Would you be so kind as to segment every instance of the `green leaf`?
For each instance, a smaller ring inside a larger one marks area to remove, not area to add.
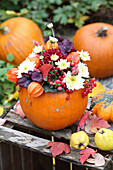
[[[5,62],[6,61],[0,60],[0,67],[3,66],[4,66]]]
[[[4,30],[5,26],[1,26],[0,29],[0,30]]]
[[[4,76],[8,70],[7,68],[0,68],[0,76]]]
[[[9,61],[13,61],[14,59],[14,57],[10,52],[7,56],[7,60]]]
[[[50,86],[46,84],[43,85],[43,86],[45,93],[50,92],[57,92],[57,93],[61,92],[65,92],[65,90],[59,91],[56,89],[50,88]]]
[[[9,63],[7,63],[6,66],[8,70],[15,67],[13,66],[15,65],[13,65]]]

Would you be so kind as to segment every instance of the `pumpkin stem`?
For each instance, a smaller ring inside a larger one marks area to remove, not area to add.
[[[108,28],[105,26],[104,26],[96,33],[97,35],[98,36],[104,38],[106,35],[107,37],[107,32]]]
[[[2,26],[1,28],[0,26],[0,30],[2,30],[2,34],[5,35],[9,33],[10,31],[10,29],[6,26]]]

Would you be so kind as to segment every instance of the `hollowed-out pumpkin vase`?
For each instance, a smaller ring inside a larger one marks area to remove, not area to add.
[[[87,105],[88,97],[82,98],[81,91],[81,90],[74,91],[70,96],[67,92],[52,93],[54,92],[43,93],[41,96],[35,98],[31,97],[28,97],[28,94],[27,89],[23,88],[22,88],[19,94],[19,98],[21,107],[22,107],[23,111],[28,119],[37,126],[44,129],[51,130],[56,130],[64,128],[73,124],[80,119],[80,118],[83,114],[85,110]],[[69,96],[69,100],[66,100],[66,96],[67,97]]]

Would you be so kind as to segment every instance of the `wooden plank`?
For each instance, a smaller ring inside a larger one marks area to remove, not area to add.
[[[70,127],[65,128],[60,130],[54,131],[53,131],[42,129],[36,126],[26,118],[23,119],[18,115],[11,112],[9,112],[7,116],[5,118],[7,121],[12,123],[17,127],[21,127],[25,129],[29,129],[31,131],[37,132],[38,135],[38,133],[43,134],[49,137],[54,136],[58,139],[62,138],[63,139],[69,140],[70,138],[70,136],[73,131],[75,132],[76,127],[77,126],[73,125]]]
[[[55,170],[70,170],[70,163],[68,162],[66,162],[62,160],[60,160],[56,158],[55,161]]]
[[[33,170],[53,170],[53,168],[52,157],[50,157],[47,155],[42,154],[38,152],[32,152],[32,158],[33,166]]]
[[[12,169],[10,170],[22,170],[22,161],[21,152],[21,148],[12,144],[10,146],[11,151],[10,149],[11,155]],[[8,156],[10,153],[7,153]]]
[[[11,170],[12,168],[11,156],[10,153],[11,153],[10,150],[10,145],[9,145],[6,143],[0,143],[0,164],[1,170]]]
[[[32,156],[32,152],[30,150],[23,148],[21,148],[21,153],[22,165],[23,169],[21,170],[33,170]]]
[[[49,141],[41,138],[18,131],[1,126],[0,127],[0,141],[6,142],[10,144],[14,144],[19,147],[29,149],[27,150],[32,150],[33,152],[37,152],[46,156],[52,157],[52,156],[49,149],[46,149],[46,146]],[[81,167],[81,164],[79,160],[80,155],[78,151],[72,148],[70,153],[66,155],[65,154],[58,156],[57,155],[57,159],[67,162],[71,162],[76,165],[80,165]],[[85,164],[86,167],[91,168],[95,168],[95,165]],[[106,160],[106,164],[112,159],[109,156]],[[102,169],[102,168],[98,167],[98,169]],[[104,167],[107,165],[105,165],[103,168],[104,170]],[[6,152],[5,155],[6,157]],[[5,170],[4,168],[3,170]]]

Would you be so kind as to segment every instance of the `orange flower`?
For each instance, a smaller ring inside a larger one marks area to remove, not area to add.
[[[75,64],[78,64],[80,60],[80,54],[76,52],[72,52],[68,54],[66,58],[68,62],[71,62],[73,60]]]
[[[20,79],[17,78],[17,72],[18,68],[13,68],[9,70],[5,75],[7,76],[8,80],[10,80],[12,82],[16,82]]]
[[[35,65],[36,63],[35,68],[38,68],[40,64],[40,60],[38,56],[33,56],[35,57],[28,57],[28,58],[30,61],[35,63]]]
[[[47,51],[49,49],[58,49],[58,43],[56,42],[51,44],[50,40],[49,39],[45,45],[45,51]]]

